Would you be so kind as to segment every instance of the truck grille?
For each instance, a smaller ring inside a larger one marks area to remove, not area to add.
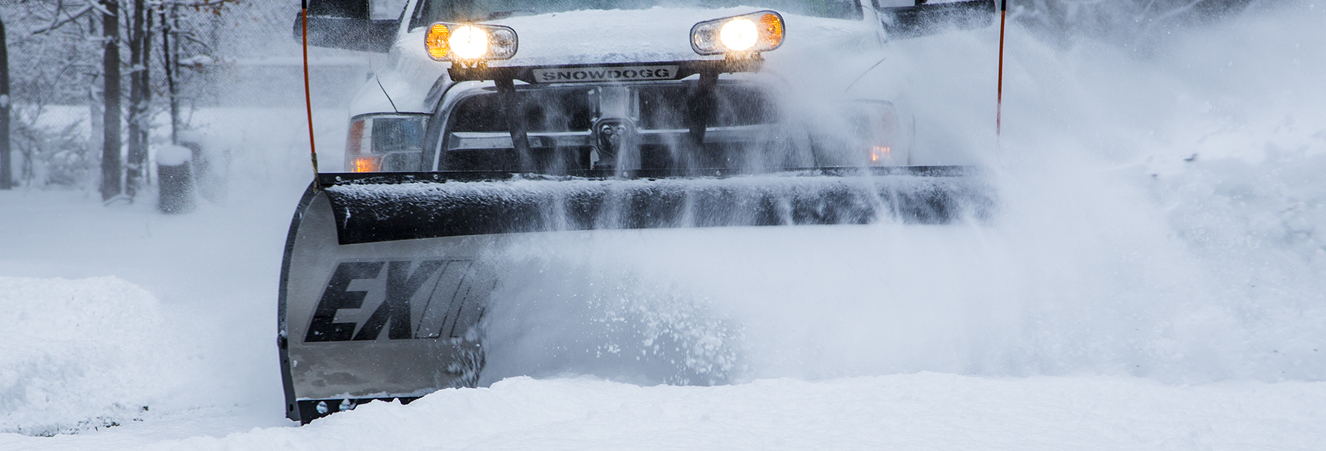
[[[439,161],[441,170],[460,171],[499,171],[557,173],[602,169],[601,155],[596,152],[594,124],[603,118],[631,124],[633,148],[638,150],[640,169],[717,168],[745,165],[777,132],[779,117],[775,103],[763,89],[747,84],[721,83],[716,87],[713,108],[702,149],[688,149],[690,104],[694,83],[670,82],[607,86],[575,85],[546,86],[517,90],[532,152],[524,157],[514,150],[506,120],[507,106],[493,89],[460,99],[453,108],[444,134]]]
[[[550,132],[588,131],[596,117],[600,115],[597,92],[593,87],[558,86],[517,91],[524,106],[524,117],[530,133]],[[628,87],[634,100],[633,116],[641,130],[665,130],[686,128],[687,105],[691,89],[690,84],[645,84]],[[729,127],[775,123],[778,119],[774,102],[760,89],[750,86],[720,84],[715,91],[715,109],[709,127]],[[507,132],[506,107],[494,92],[490,91],[484,94],[471,96],[460,101],[453,110],[448,132]]]

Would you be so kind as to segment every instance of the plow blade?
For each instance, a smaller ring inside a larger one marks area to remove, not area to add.
[[[479,324],[501,279],[492,257],[516,234],[553,233],[562,231],[702,227],[868,224],[883,221],[935,224],[986,218],[995,202],[979,175],[961,166],[862,170],[818,170],[759,175],[674,178],[636,174],[631,178],[522,176],[509,174],[331,174],[321,176],[322,189],[311,187],[302,199],[291,226],[284,257],[279,299],[279,343],[288,418],[303,422],[371,400],[412,400],[442,388],[474,385],[485,363]]]

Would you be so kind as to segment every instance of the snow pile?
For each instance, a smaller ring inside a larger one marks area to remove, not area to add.
[[[172,364],[168,359],[172,351],[157,298],[143,289],[113,277],[80,280],[38,279],[0,277],[0,338],[5,347],[0,352],[0,432],[19,432],[31,435],[49,435],[116,425],[139,418],[180,382],[161,369]]]

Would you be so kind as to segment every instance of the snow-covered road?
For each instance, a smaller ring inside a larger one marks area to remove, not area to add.
[[[535,380],[515,377],[481,389],[445,390],[408,405],[369,404],[301,428],[281,427],[249,430],[221,436],[179,438],[179,430],[197,427],[188,416],[151,419],[159,425],[128,425],[99,432],[50,438],[2,436],[0,442],[6,449],[84,450],[88,449],[205,450],[284,449],[288,450],[367,449],[418,450],[483,449],[916,449],[939,450],[999,449],[1018,450],[1108,449],[1188,450],[1315,449],[1326,440],[1326,383],[1231,382],[1198,386],[1169,386],[1141,379],[1093,377],[981,378],[933,373],[852,378],[813,382],[778,379],[721,387],[639,386],[588,379]]]

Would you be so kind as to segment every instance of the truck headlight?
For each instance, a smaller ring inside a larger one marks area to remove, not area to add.
[[[720,42],[726,47],[731,50],[738,51],[746,51],[752,48],[756,43],[758,38],[756,25],[748,19],[742,18],[736,18],[724,24],[720,29]]]
[[[447,41],[450,49],[457,58],[464,60],[477,60],[489,53],[489,41],[488,34],[473,26],[464,25],[451,32]]]
[[[784,38],[785,28],[782,16],[774,11],[762,11],[754,13],[697,23],[691,30],[691,42],[694,52],[703,55],[715,55],[720,54],[739,55],[752,54],[776,49],[781,46]]]
[[[489,60],[503,60],[512,58],[518,50],[518,36],[512,28],[498,25],[435,23],[429,29],[425,36],[425,46],[430,57],[439,61],[449,61],[471,64]]]
[[[424,136],[429,116],[424,114],[371,114],[354,117],[350,125],[345,155],[345,171],[350,172],[418,172],[423,148]]]

